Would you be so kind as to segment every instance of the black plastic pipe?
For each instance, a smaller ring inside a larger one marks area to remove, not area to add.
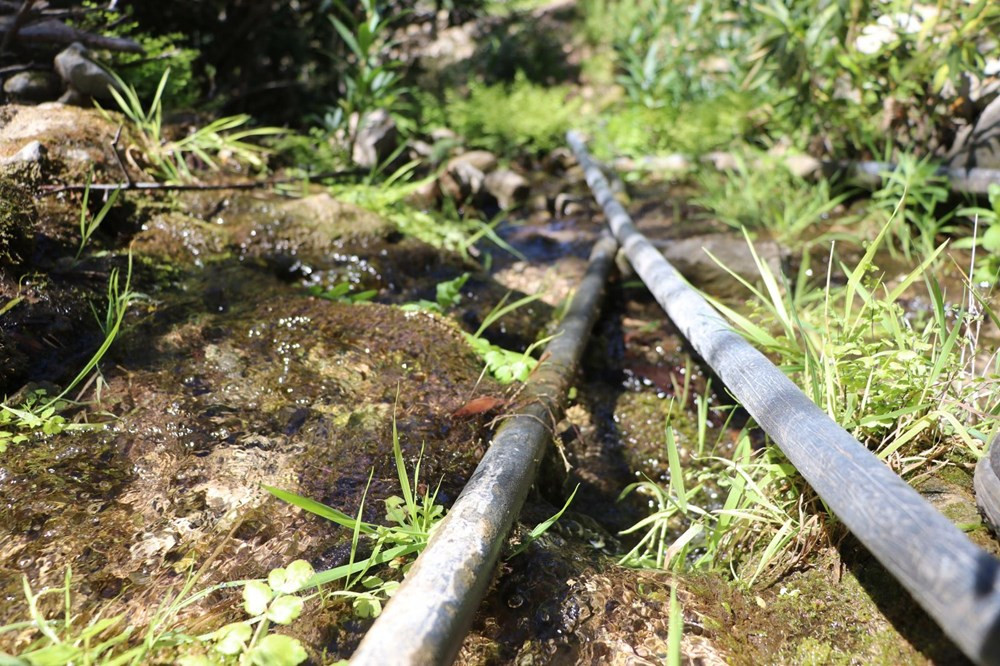
[[[454,660],[492,577],[497,559],[532,484],[556,423],[560,420],[571,381],[599,311],[607,280],[618,248],[614,238],[605,234],[594,246],[588,268],[556,333],[525,387],[526,406],[502,424],[473,475],[396,592],[352,656],[350,664],[375,666],[448,664]]]
[[[990,184],[1000,184],[1000,170],[996,169],[975,167],[969,168],[952,168],[941,166],[936,170],[936,174],[947,179],[949,187],[954,191],[980,195],[987,194]],[[893,163],[870,161],[826,163],[822,165],[824,173],[829,174],[844,170],[859,183],[872,187],[879,187],[882,182],[882,173],[895,170],[897,166]]]
[[[765,430],[831,510],[931,616],[963,652],[978,664],[1000,664],[1000,562],[978,547],[875,456],[819,408],[786,375],[747,342],[690,286],[636,228],[624,208],[614,197],[601,170],[588,153],[583,137],[571,131],[567,139],[585,173],[593,194],[606,213],[608,222],[634,269],[681,332],[752,417]]]

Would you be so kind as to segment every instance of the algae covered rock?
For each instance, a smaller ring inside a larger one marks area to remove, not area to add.
[[[95,182],[121,178],[121,171],[110,145],[120,125],[95,109],[85,109],[52,102],[47,102],[36,106],[8,105],[3,109],[6,122],[0,123],[0,159],[12,157],[34,142],[38,142],[47,152],[50,165],[57,174],[62,175],[69,181],[83,182],[87,172],[93,169]],[[132,141],[130,128],[127,124],[122,131],[122,140],[126,145]]]
[[[129,617],[142,617],[171,585],[182,585],[191,566],[215,559],[201,584],[260,577],[296,558],[309,559],[318,571],[342,565],[351,557],[351,531],[295,509],[267,494],[262,484],[301,494],[356,516],[367,487],[364,520],[385,521],[385,500],[401,492],[393,455],[393,423],[409,470],[420,460],[420,480],[439,488],[438,501],[449,505],[472,473],[488,435],[482,421],[453,419],[452,412],[474,392],[496,390],[488,379],[480,380],[481,363],[454,326],[441,317],[378,304],[349,305],[315,298],[247,262],[233,259],[209,262],[182,283],[155,292],[160,307],[115,342],[115,364],[105,366],[101,406],[118,416],[101,429],[63,433],[32,442],[4,460],[5,471],[0,480],[0,541],[10,545],[0,551],[0,569],[25,573],[36,589],[59,584],[70,565],[75,581],[86,581],[74,591],[74,605],[82,614],[95,613],[125,588],[130,592],[118,602]],[[300,620],[296,626],[313,657],[335,644],[337,656],[346,657],[364,629],[348,603]],[[0,592],[11,601],[0,608],[0,625],[25,617],[20,576],[0,577]],[[8,636],[2,636],[0,651],[15,650]],[[238,608],[238,594],[222,599]],[[28,496],[21,490],[27,484],[38,490]]]
[[[36,219],[36,211],[30,195],[12,182],[0,180],[0,274],[10,267],[17,267],[31,256],[34,243],[34,227]]]

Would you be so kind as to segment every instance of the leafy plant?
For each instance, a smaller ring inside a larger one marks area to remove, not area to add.
[[[107,304],[104,320],[99,320],[104,336],[103,342],[76,376],[55,396],[49,397],[44,389],[32,391],[16,406],[5,401],[0,404],[0,454],[10,445],[27,441],[32,434],[52,435],[67,430],[77,430],[95,427],[90,424],[70,423],[60,414],[73,404],[66,396],[96,368],[118,335],[128,308],[136,297],[136,293],[131,290],[132,260],[131,252],[128,256],[128,267],[123,287],[120,282],[120,273],[117,267],[111,271],[107,293]]]
[[[377,617],[381,612],[383,603],[398,587],[399,582],[367,574],[374,567],[388,563],[394,568],[406,569],[414,557],[425,548],[434,527],[443,516],[444,508],[436,503],[437,489],[432,492],[428,489],[419,497],[413,492],[420,484],[419,474],[422,451],[416,462],[411,481],[403,458],[394,415],[392,425],[393,455],[403,497],[393,495],[385,500],[386,518],[393,525],[385,526],[368,523],[361,519],[367,488],[360,504],[357,517],[351,517],[338,510],[297,494],[268,486],[263,487],[278,498],[351,530],[352,536],[350,559],[346,566],[320,573],[310,579],[308,586],[327,584],[339,580],[345,580],[343,589],[327,593],[331,596],[349,598],[357,614],[362,617]],[[371,543],[371,554],[364,558],[357,558],[360,536],[365,536]],[[359,584],[363,589],[357,590]]]
[[[341,97],[339,107],[331,113],[325,124],[332,129],[346,126],[354,113],[358,115],[350,138],[352,147],[357,133],[369,113],[377,109],[393,112],[400,110],[406,90],[401,84],[401,76],[397,69],[398,63],[386,59],[383,55],[395,45],[389,38],[392,23],[401,16],[388,17],[376,0],[358,0],[363,16],[356,18],[339,2],[334,2],[348,22],[343,21],[332,15],[328,18],[350,52],[352,58],[341,71],[341,80],[345,88],[345,94]]]
[[[757,322],[718,302],[713,302],[749,341],[780,359],[781,367],[837,422],[877,450],[879,456],[908,472],[936,457],[958,453],[976,460],[982,453],[1000,396],[996,382],[973,373],[965,361],[962,333],[969,324],[965,307],[951,311],[937,282],[924,274],[943,250],[941,246],[891,288],[884,284],[873,263],[877,252],[891,226],[887,223],[854,269],[840,265],[848,281],[842,286],[833,286],[829,278],[834,263],[831,254],[827,285],[821,292],[810,288],[804,274],[788,292],[781,291],[777,277],[758,259],[764,290],[736,277],[750,291],[757,309]],[[908,315],[899,302],[908,289],[924,277],[931,311],[924,319]],[[973,426],[970,420],[974,412],[981,421]],[[800,270],[809,271],[808,260]]]
[[[710,209],[714,218],[732,227],[767,231],[787,243],[796,242],[828,218],[845,199],[847,194],[832,195],[829,181],[822,179],[816,183],[809,183],[792,173],[778,160],[769,160],[763,155],[756,156],[753,163],[746,156],[736,154],[735,159],[736,168],[722,175],[713,171],[702,175],[700,179],[703,192],[693,202]]]
[[[451,280],[441,282],[436,285],[436,300],[433,302],[422,299],[416,302],[403,305],[402,310],[424,310],[442,313],[458,305],[461,300],[461,290],[469,278],[469,273],[464,273],[458,277]]]
[[[286,626],[291,624],[301,615],[305,602],[316,595],[302,597],[297,594],[306,589],[315,572],[312,566],[305,560],[296,560],[284,568],[273,569],[269,574],[266,582],[255,580],[244,582],[242,592],[243,608],[249,619],[228,624],[209,634],[199,637],[201,641],[212,643],[215,651],[229,657],[236,657],[240,664],[263,666],[294,666],[306,660],[308,656],[299,639],[269,631],[271,624]]]
[[[720,91],[718,95],[707,99],[683,100],[672,106],[656,109],[633,103],[613,105],[604,112],[591,130],[595,154],[610,158],[621,156],[641,156],[660,153],[682,153],[698,155],[727,147],[737,140],[752,136],[755,128],[753,117],[761,103],[755,93],[743,91]]]
[[[648,497],[653,511],[621,534],[642,534],[634,547],[620,559],[620,564],[632,567],[683,570],[728,571],[738,580],[751,585],[763,574],[793,562],[818,539],[819,518],[803,514],[803,508],[817,502],[815,497],[776,447],[770,445],[755,453],[750,441],[749,426],[741,432],[731,457],[705,457],[694,460],[690,470],[681,466],[672,410],[668,410],[665,428],[665,439],[670,475],[668,487],[647,478],[629,485],[620,494],[619,501],[633,493]],[[726,498],[721,506],[715,496],[722,493]]]
[[[192,180],[193,175],[189,160],[196,159],[211,170],[219,170],[222,159],[233,159],[260,170],[265,167],[264,157],[269,150],[246,139],[284,134],[286,130],[274,127],[243,128],[250,120],[250,116],[245,114],[219,118],[175,140],[168,140],[163,130],[163,110],[162,99],[170,73],[169,67],[164,72],[148,108],[144,106],[136,89],[111,71],[118,85],[109,89],[119,108],[138,130],[144,154],[156,170],[158,176],[168,182],[180,183]]]
[[[954,248],[972,248],[983,250],[985,254],[973,255],[975,261],[972,279],[980,283],[995,284],[1000,274],[1000,184],[990,184],[988,191],[989,207],[969,206],[956,210],[956,217],[967,218],[973,221],[976,236],[957,239],[950,245]]]
[[[332,194],[338,199],[355,204],[377,213],[392,222],[401,233],[413,237],[438,248],[457,252],[467,259],[481,256],[476,244],[485,237],[498,247],[519,256],[515,249],[506,244],[495,231],[495,226],[501,221],[499,217],[490,224],[474,217],[460,215],[454,206],[446,206],[440,211],[418,209],[406,203],[406,198],[426,183],[427,179],[409,180],[415,165],[411,163],[402,167],[378,184],[371,182],[335,185],[330,188]]]
[[[513,82],[490,85],[474,82],[469,83],[468,95],[464,97],[453,91],[447,93],[444,107],[446,124],[465,138],[468,145],[507,155],[522,152],[538,153],[550,150],[562,145],[565,132],[578,121],[582,111],[581,100],[568,98],[569,90],[564,87],[543,87],[529,81],[523,73],[518,73]]]
[[[514,352],[490,343],[483,335],[488,328],[505,315],[540,298],[537,294],[523,297],[511,303],[506,303],[509,293],[487,314],[477,331],[472,334],[465,333],[466,339],[472,348],[486,362],[486,368],[494,378],[502,384],[508,384],[514,381],[525,382],[538,363],[531,355],[535,349],[549,341],[551,337],[541,339],[533,343],[523,352]]]
[[[306,653],[298,639],[269,632],[271,623],[287,625],[297,619],[305,602],[314,596],[297,596],[314,576],[313,568],[305,561],[297,560],[285,568],[272,569],[266,582],[258,580],[226,582],[193,591],[199,575],[190,576],[180,590],[167,592],[143,630],[126,622],[125,613],[105,618],[98,612],[84,624],[72,611],[72,569],[67,567],[62,586],[34,593],[25,575],[22,582],[29,620],[0,627],[0,634],[15,631],[34,630],[39,635],[15,656],[0,652],[0,661],[11,666],[40,666],[68,664],[141,664],[164,650],[178,650],[177,662],[186,666],[205,666],[223,662],[200,653],[199,646],[207,646],[223,659],[236,657],[237,663],[249,666],[295,666],[306,659]],[[196,636],[187,633],[180,619],[182,611],[213,593],[236,586],[243,587],[243,607],[250,619],[229,624],[208,634]],[[51,594],[62,598],[62,617],[48,619],[42,611],[40,601]]]
[[[903,153],[898,158],[896,167],[881,173],[882,187],[872,194],[872,207],[887,220],[892,220],[891,231],[904,257],[911,259],[915,248],[923,254],[933,252],[939,235],[952,214],[937,215],[937,206],[948,199],[947,179],[937,173],[937,165],[931,162],[929,158],[919,159],[909,153]],[[914,248],[914,231],[917,243]]]
[[[76,627],[71,608],[70,585],[72,577],[71,569],[67,566],[63,587],[43,590],[37,593],[32,590],[26,576],[22,576],[22,585],[30,620],[0,627],[0,633],[17,630],[35,629],[40,635],[16,657],[0,652],[0,660],[15,666],[39,666],[49,664],[92,663],[100,659],[106,659],[118,644],[127,639],[131,633],[129,628],[111,634],[124,620],[124,614],[107,618],[95,617],[86,626]],[[61,595],[63,599],[63,618],[56,620],[47,620],[39,607],[40,600],[49,595]]]

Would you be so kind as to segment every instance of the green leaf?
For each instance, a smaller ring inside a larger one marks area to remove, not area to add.
[[[373,575],[374,576],[369,576],[362,580],[362,586],[367,589],[372,589],[377,588],[383,585],[384,583],[383,579]]]
[[[33,666],[64,666],[67,664],[73,663],[80,657],[81,649],[68,643],[58,643],[30,652],[30,664]]]
[[[353,603],[356,615],[362,618],[375,618],[380,615],[382,608],[381,602],[376,597],[363,596],[359,596]]]
[[[273,495],[293,505],[350,529],[354,529],[356,524],[360,524],[360,532],[366,534],[374,534],[375,530],[371,525],[359,521],[355,518],[321,503],[305,497],[267,485],[262,485],[263,488]]]
[[[255,617],[263,614],[267,611],[269,603],[273,597],[273,593],[271,589],[267,584],[257,581],[250,581],[245,585],[243,593],[244,602],[244,608],[248,614]]]
[[[313,576],[315,572],[311,564],[304,560],[296,560],[290,564],[288,568],[276,568],[269,573],[268,584],[276,593],[291,594],[301,590],[307,580]]]
[[[176,663],[180,666],[213,666],[218,663],[205,655],[199,654],[191,654],[177,657]],[[0,662],[0,666],[4,665]]]
[[[239,622],[226,625],[215,632],[213,636],[217,641],[215,648],[218,652],[228,655],[236,655],[242,652],[247,643],[251,638],[253,632],[251,626],[245,622]]]
[[[461,290],[469,278],[469,273],[464,273],[459,277],[449,281],[442,282],[436,285],[436,298],[437,304],[442,310],[447,309],[456,305],[461,301]]]
[[[667,662],[668,666],[679,666],[682,662],[681,646],[684,626],[682,609],[678,601],[677,594],[675,586],[671,586],[669,605],[668,636],[668,647]]]
[[[0,666],[30,666],[29,662],[14,656],[8,654],[8,653],[0,651]]]
[[[678,506],[682,512],[687,512],[687,493],[685,487],[683,475],[683,470],[680,461],[679,453],[674,434],[673,427],[668,424],[665,431],[666,435],[666,444],[670,474],[670,486],[675,496]]]
[[[258,666],[296,666],[307,659],[308,655],[300,641],[294,638],[280,634],[268,634],[249,653],[250,662]]]
[[[995,224],[991,226],[983,233],[981,242],[984,249],[992,253],[1000,253],[1000,224]]]
[[[578,483],[560,510],[532,529],[528,536],[511,554],[508,558],[509,559],[525,551],[530,545],[547,531],[558,521],[574,499],[576,493],[579,488]]]
[[[287,625],[299,617],[302,611],[304,603],[301,598],[293,595],[284,595],[275,599],[271,604],[267,611],[267,618],[278,624]]]

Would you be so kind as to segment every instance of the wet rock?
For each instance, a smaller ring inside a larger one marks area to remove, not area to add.
[[[54,60],[55,70],[67,85],[77,92],[99,99],[111,99],[110,89],[118,89],[118,84],[105,68],[93,59],[88,49],[79,43],[73,43],[57,55]]]
[[[34,245],[34,228],[37,216],[31,195],[8,180],[0,180],[0,274],[10,267],[17,267],[30,258]]]
[[[12,101],[27,101],[32,102],[49,101],[58,97],[61,87],[59,78],[47,71],[28,71],[15,74],[6,80],[3,85],[3,90]]]
[[[819,160],[809,155],[792,154],[784,157],[784,163],[787,169],[794,175],[801,178],[810,178],[820,172],[822,165]]]
[[[43,169],[47,162],[47,149],[38,141],[31,141],[15,154],[4,158],[0,158],[0,173],[9,180],[32,184],[36,183],[42,179]]]
[[[423,183],[407,197],[407,202],[415,206],[426,209],[435,207],[441,198],[441,188],[436,178]]]
[[[43,161],[47,154],[47,150],[38,140],[30,142],[17,152],[9,157],[0,158],[0,166],[7,166],[25,163],[39,163]]]
[[[31,150],[23,152],[32,142],[39,142],[47,151],[47,161],[59,175],[63,175],[71,182],[82,182],[86,172],[92,168],[98,181],[105,177],[120,178],[120,171],[109,145],[119,125],[104,117],[95,109],[86,109],[55,103],[44,103],[36,106],[8,105],[4,108],[9,120],[0,125],[0,159],[10,158],[19,153],[23,158],[30,159]],[[123,141],[130,141],[128,126],[123,129]]]
[[[497,167],[498,159],[493,153],[483,150],[472,150],[460,154],[452,158],[447,165],[447,169],[450,170],[457,168],[460,164],[469,164],[485,174],[491,172]]]
[[[512,170],[501,169],[492,172],[485,178],[485,188],[496,200],[501,209],[508,210],[521,205],[526,201],[530,193],[530,185],[527,179]]]
[[[455,423],[451,415],[464,397],[476,391],[482,364],[452,324],[439,317],[376,304],[354,306],[314,299],[247,264],[231,261],[210,266],[158,296],[157,319],[134,327],[114,346],[120,365],[107,363],[103,404],[121,414],[105,430],[65,433],[31,443],[5,461],[0,487],[0,568],[26,574],[38,589],[60,582],[68,565],[74,572],[74,607],[88,614],[106,606],[98,581],[108,576],[131,581],[131,594],[119,600],[129,617],[149,617],[169,583],[182,582],[189,565],[219,555],[205,584],[260,576],[301,556],[322,569],[343,565],[350,554],[351,533],[269,497],[260,484],[272,485],[318,499],[355,516],[373,471],[364,520],[384,521],[384,498],[400,493],[392,456],[392,421],[396,417],[401,445],[408,465],[422,453],[420,477],[442,482],[439,502],[456,496],[477,464],[477,443],[489,433],[475,421]],[[20,575],[0,577],[0,589],[7,600],[0,608],[0,625],[25,615]],[[333,627],[353,621],[350,603],[322,615]],[[310,643],[310,649],[335,649],[335,657],[349,657],[350,643],[332,648],[326,633]],[[228,306],[221,310],[204,295],[217,291]],[[497,390],[487,378],[478,390]],[[365,625],[355,622],[351,640]]]
[[[204,266],[233,252],[246,259],[259,259],[282,275],[288,276],[313,265],[325,265],[333,261],[332,257],[362,252],[371,244],[379,244],[396,229],[393,224],[376,214],[349,203],[338,201],[325,192],[294,200],[261,199],[250,195],[234,197],[226,201],[226,206],[206,221],[177,211],[155,212],[132,241],[135,250],[173,265],[188,266]]]
[[[949,165],[953,168],[1000,168],[1000,96],[986,106],[975,123],[958,134],[949,155]]]
[[[566,193],[560,193],[555,197],[554,204],[554,214],[559,217],[570,217],[586,213],[588,209],[587,204],[587,198]]]
[[[157,213],[144,223],[140,232],[133,237],[132,245],[133,251],[141,256],[146,256],[174,266],[194,265],[199,266],[223,254],[230,241],[230,230],[221,225],[207,225],[202,221],[175,211]]]
[[[576,159],[572,152],[569,148],[561,146],[553,150],[544,157],[542,161],[542,166],[545,171],[549,173],[558,173],[568,169],[576,164]]]
[[[244,256],[255,256],[291,266],[302,264],[325,263],[331,253],[344,252],[347,246],[362,247],[374,240],[386,237],[395,228],[392,224],[377,214],[352,204],[336,200],[327,193],[323,193],[267,207],[272,217],[269,224],[260,225],[258,214],[253,206],[235,216],[234,240],[242,249]]]
[[[625,157],[618,158],[612,163],[615,171],[630,171],[639,170],[663,173],[683,172],[691,169],[691,163],[686,157],[680,154],[672,154],[660,156],[654,155],[635,158]]]
[[[445,171],[439,179],[441,191],[446,196],[456,201],[463,202],[474,198],[482,191],[485,180],[483,172],[471,163],[466,161],[459,161]]]
[[[714,296],[724,296],[742,293],[742,287],[733,277],[709,256],[709,252],[731,271],[751,282],[759,279],[760,274],[746,241],[742,237],[726,234],[713,234],[666,241],[652,241],[670,263],[688,280],[697,287],[703,289]],[[753,245],[759,256],[775,274],[779,273],[784,254],[780,244],[760,240]]]
[[[458,135],[452,130],[448,128],[438,127],[431,130],[430,135],[431,139],[435,142],[439,142],[448,141],[455,142],[459,140]]]
[[[410,141],[409,147],[411,156],[415,159],[429,160],[434,153],[434,146],[421,140]]]
[[[359,166],[363,168],[374,168],[389,158],[398,145],[398,132],[395,121],[385,109],[378,109],[365,115],[363,119],[359,120],[357,115],[352,116],[351,131],[356,132],[354,144],[352,150],[352,160]]]
[[[738,161],[733,154],[722,151],[714,151],[703,157],[702,161],[710,164],[716,169],[720,171],[728,171],[737,169],[738,165]]]

